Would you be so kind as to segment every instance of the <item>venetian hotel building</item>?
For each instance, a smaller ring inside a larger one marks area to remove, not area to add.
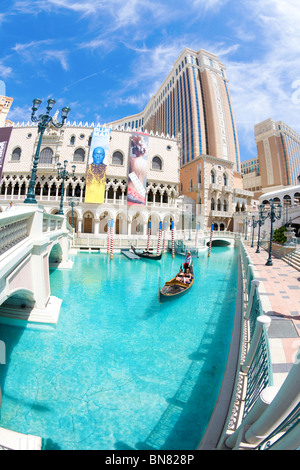
[[[244,203],[247,207],[250,203],[251,193],[243,191],[240,169],[240,161],[239,144],[225,67],[215,55],[203,50],[195,51],[186,47],[175,62],[170,72],[158,90],[141,113],[109,123],[122,128],[132,127],[168,136],[180,136],[181,144],[181,193],[185,195],[195,203],[194,215],[203,219],[204,227],[208,227],[213,221],[217,224],[222,221],[226,228],[230,228],[233,213],[237,202]]]

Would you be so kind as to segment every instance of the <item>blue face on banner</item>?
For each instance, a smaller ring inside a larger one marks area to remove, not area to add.
[[[93,162],[95,165],[99,165],[103,163],[105,156],[105,151],[102,147],[98,147],[94,149],[93,154]]]

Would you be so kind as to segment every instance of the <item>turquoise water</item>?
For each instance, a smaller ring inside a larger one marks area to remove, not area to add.
[[[182,298],[162,304],[158,304],[158,286],[173,276],[183,259],[166,254],[161,261],[142,260],[130,261],[122,255],[115,255],[113,261],[103,254],[80,254],[74,258],[73,270],[54,270],[50,272],[51,294],[63,299],[59,321],[56,329],[49,327],[19,327],[0,325],[0,339],[6,342],[7,366],[0,365],[0,378],[3,391],[0,426],[20,432],[41,436],[45,449],[161,449],[176,450],[195,449],[200,442],[213,410],[221,384],[230,342],[236,298],[238,249],[224,247],[213,247],[211,257],[204,253],[194,260],[195,282],[190,292]]]

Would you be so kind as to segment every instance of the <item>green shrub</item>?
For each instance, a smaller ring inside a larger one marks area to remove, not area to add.
[[[287,241],[286,235],[285,237],[284,233],[286,230],[286,228],[285,227],[281,227],[274,230],[273,238],[273,242],[274,241],[278,243],[283,244]]]

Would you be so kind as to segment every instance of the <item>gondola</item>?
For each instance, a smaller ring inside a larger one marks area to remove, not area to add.
[[[159,287],[159,292],[158,294],[160,303],[176,298],[178,298],[186,294],[192,287],[195,279],[194,274],[193,266],[191,263],[190,268],[190,270],[192,275],[192,279],[190,283],[186,284],[177,280],[176,279],[177,273],[174,278],[167,282],[165,284],[161,290]]]
[[[134,246],[131,245],[131,249],[133,252],[135,254],[141,258],[148,259],[156,260],[160,260],[161,259],[162,253],[158,254],[160,255],[152,254],[149,252],[144,251],[140,251],[136,250]]]

